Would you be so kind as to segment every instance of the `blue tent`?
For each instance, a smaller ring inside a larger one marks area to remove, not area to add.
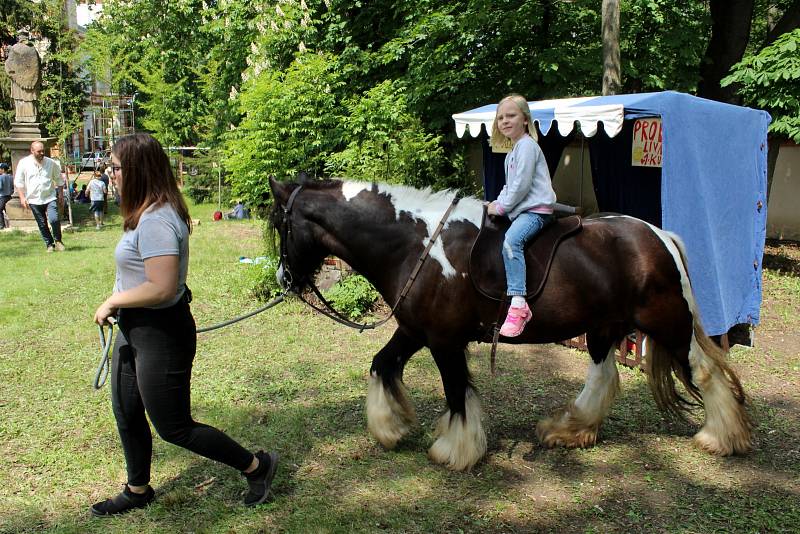
[[[578,122],[582,135],[593,136],[602,127],[607,148],[624,137],[626,120],[660,116],[663,130],[662,161],[660,173],[660,221],[651,221],[681,237],[686,245],[690,273],[704,327],[710,335],[726,334],[732,326],[742,323],[758,325],[761,299],[761,271],[766,228],[767,129],[771,118],[767,112],[712,101],[676,92],[663,92],[529,102],[532,116],[542,135],[549,135],[554,122],[561,136],[570,134]],[[496,106],[490,105],[453,115],[458,136],[462,136],[468,128],[471,135],[477,138],[483,125],[489,133]],[[625,160],[618,151],[608,150],[596,156]],[[624,163],[630,168],[630,151]]]

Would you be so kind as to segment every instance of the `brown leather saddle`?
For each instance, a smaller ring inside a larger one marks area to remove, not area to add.
[[[506,282],[505,269],[502,257],[502,246],[505,234],[510,225],[510,220],[506,217],[487,217],[485,206],[480,232],[471,249],[469,264],[469,274],[475,288],[483,296],[499,301],[503,300],[506,290]],[[558,245],[566,238],[580,231],[582,224],[581,216],[574,215],[557,219],[542,230],[525,246],[527,275],[526,282],[527,293],[526,298],[531,299],[537,296],[542,290]]]

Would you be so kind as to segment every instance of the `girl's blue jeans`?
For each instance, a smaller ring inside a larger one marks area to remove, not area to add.
[[[502,252],[505,268],[507,284],[507,296],[526,296],[526,268],[524,250],[527,242],[553,220],[553,216],[527,212],[523,212],[511,224],[505,235]]]

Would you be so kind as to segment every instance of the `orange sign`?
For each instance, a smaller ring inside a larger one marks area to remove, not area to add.
[[[649,118],[645,119],[637,119],[634,124],[633,131],[632,156],[632,166],[651,167],[656,167],[660,168],[662,165],[662,123],[660,118]]]

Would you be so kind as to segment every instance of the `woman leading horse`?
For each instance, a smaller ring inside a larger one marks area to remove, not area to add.
[[[506,343],[551,343],[586,333],[591,360],[584,389],[573,402],[537,426],[537,437],[546,446],[586,447],[595,444],[600,426],[610,410],[620,384],[613,354],[621,339],[635,328],[648,335],[649,380],[656,402],[665,411],[680,414],[698,404],[705,406],[706,422],[693,439],[703,449],[720,456],[746,452],[752,446],[742,387],[721,351],[702,330],[686,267],[685,253],[678,237],[632,217],[614,215],[585,220],[581,231],[561,243],[553,259],[544,287],[535,299],[537,313],[518,338],[499,338]],[[417,418],[402,381],[403,368],[415,352],[428,346],[440,372],[449,409],[437,423],[436,440],[428,452],[431,459],[455,470],[469,470],[487,452],[480,403],[468,370],[465,351],[469,341],[482,340],[498,315],[498,303],[476,291],[469,270],[470,250],[480,230],[484,207],[478,199],[464,198],[451,210],[412,285],[394,310],[398,328],[386,346],[377,353],[372,362],[367,399],[368,429],[385,448],[393,448],[410,430]],[[281,240],[282,257],[280,275],[297,292],[309,283],[327,255],[336,255],[364,275],[390,304],[395,304],[455,194],[448,191],[436,193],[407,187],[331,180],[300,185],[269,181],[274,197],[273,224]],[[694,400],[687,400],[676,391],[674,377],[678,377]]]

